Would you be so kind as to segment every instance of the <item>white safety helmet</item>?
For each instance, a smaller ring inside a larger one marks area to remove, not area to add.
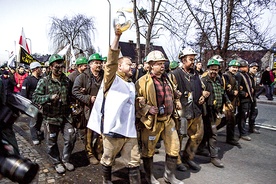
[[[49,61],[47,61],[44,63],[44,67],[49,67]]]
[[[32,70],[36,68],[41,67],[41,64],[39,62],[35,61],[34,63],[33,61],[30,65],[30,69]]]
[[[185,56],[190,55],[197,55],[197,54],[192,48],[188,47],[186,48],[185,48],[181,51],[180,52],[178,58],[180,59]]]
[[[162,52],[157,50],[153,50],[155,51],[152,51],[148,54],[146,58],[146,62],[148,63],[152,61],[167,61],[167,60]]]
[[[213,56],[209,59],[214,59],[220,62],[223,62],[224,61],[222,57],[219,55],[215,55]]]

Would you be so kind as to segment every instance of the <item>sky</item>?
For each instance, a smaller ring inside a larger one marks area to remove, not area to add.
[[[109,5],[108,0],[26,0],[22,1],[18,0],[0,0],[0,24],[1,28],[0,35],[0,63],[8,60],[9,53],[13,51],[17,54],[20,46],[18,44],[22,29],[23,28],[29,46],[31,49],[32,53],[48,54],[52,54],[53,50],[49,49],[49,42],[48,33],[50,26],[50,17],[56,17],[61,19],[65,16],[71,17],[78,14],[83,14],[89,17],[94,17],[96,27],[95,38],[92,38],[92,43],[98,51],[104,56],[107,54],[109,42]],[[111,6],[111,22],[112,22],[117,10],[123,7],[130,8],[132,7],[131,0],[110,0]],[[127,41],[132,40],[136,43],[135,28],[125,31],[121,37],[121,41]],[[161,36],[158,40],[153,43],[156,45],[164,46],[165,51],[170,47],[169,43],[170,43],[169,37]],[[266,27],[266,26],[273,15],[269,14],[264,16],[263,26]],[[111,24],[111,43],[113,39],[113,27]],[[273,21],[274,25],[274,34],[276,34],[276,21]]]
[[[52,54],[53,51],[49,48],[48,32],[50,27],[50,17],[56,17],[61,19],[65,16],[71,17],[78,14],[83,14],[89,17],[94,17],[97,29],[95,33],[95,38],[92,38],[92,43],[101,54],[106,55],[108,50],[109,40],[109,5],[108,0],[26,0],[22,1],[16,0],[0,0],[0,23],[1,27],[0,36],[0,62],[7,61],[10,51],[14,51],[18,52],[19,48],[18,44],[22,29],[23,27],[27,41],[32,53],[48,54]],[[123,7],[133,8],[130,0],[110,0],[111,6],[111,24],[116,13],[117,10]],[[121,38],[122,41],[135,40],[135,29],[124,32]],[[113,39],[113,26],[111,25],[111,43]]]

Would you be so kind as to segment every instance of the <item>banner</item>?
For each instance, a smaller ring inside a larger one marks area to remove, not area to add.
[[[31,65],[29,64],[35,61],[38,61],[36,59],[32,57],[33,56],[29,54],[24,48],[20,47],[19,52],[19,63],[23,63],[29,65]]]

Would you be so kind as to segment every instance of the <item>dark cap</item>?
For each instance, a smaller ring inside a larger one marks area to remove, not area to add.
[[[5,75],[9,75],[9,73],[6,69],[3,73]]]

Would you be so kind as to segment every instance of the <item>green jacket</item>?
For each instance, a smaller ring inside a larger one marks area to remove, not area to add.
[[[49,75],[39,80],[35,91],[33,95],[33,102],[42,106],[43,110],[44,122],[52,124],[60,125],[64,123],[64,118],[65,118],[70,122],[72,122],[70,116],[71,111],[70,106],[71,95],[70,84],[69,80],[64,73],[63,75],[62,73],[61,80],[59,81],[52,79],[52,74],[50,73]],[[54,94],[59,94],[60,96],[59,100],[58,101],[54,101],[49,98]]]

